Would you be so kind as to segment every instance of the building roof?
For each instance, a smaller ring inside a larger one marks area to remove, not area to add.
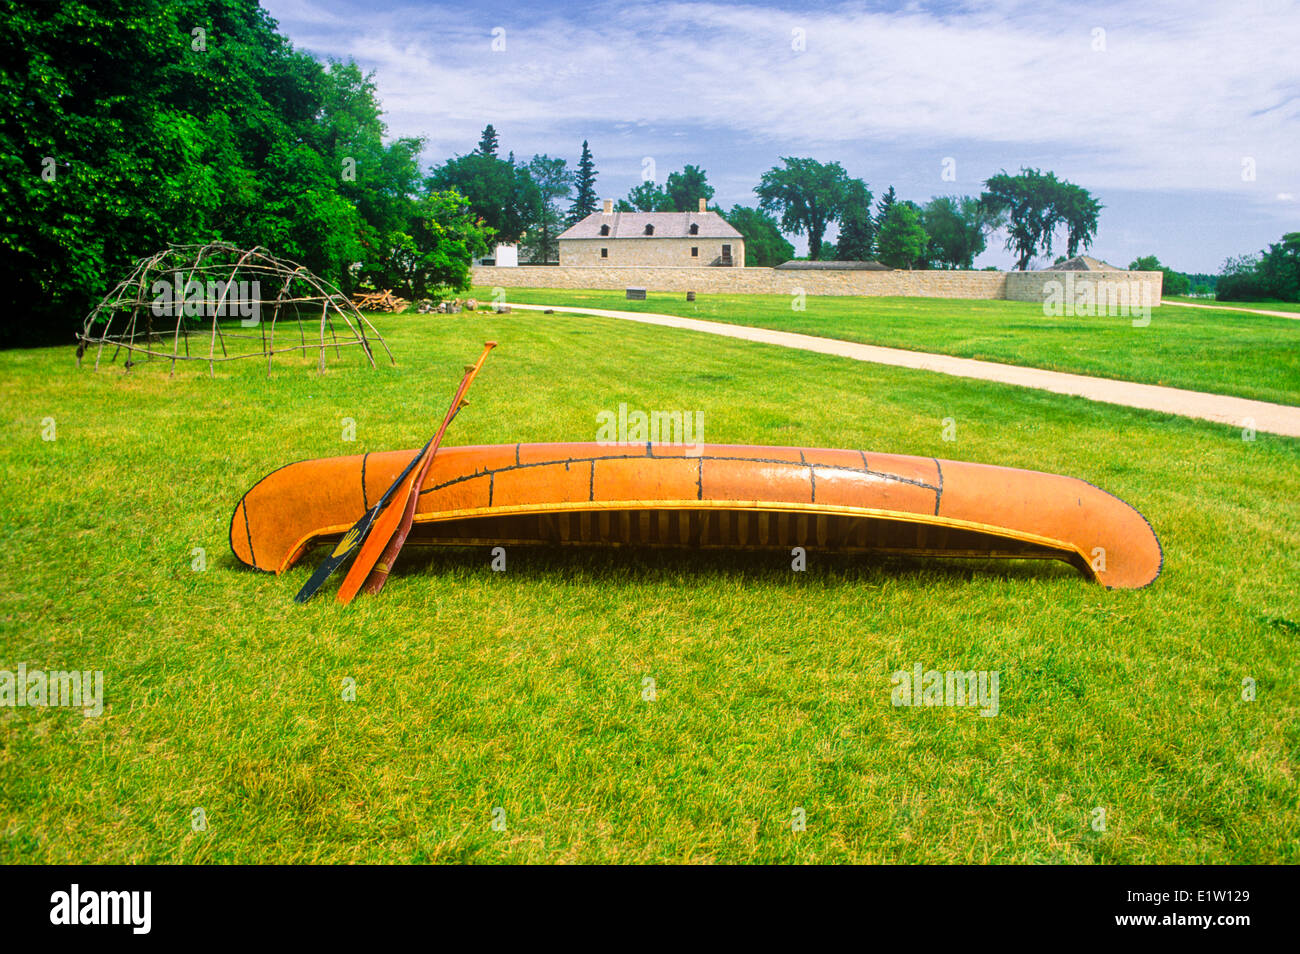
[[[1079,255],[1042,270],[1063,271],[1123,271],[1126,269],[1119,269],[1105,262],[1089,256]]]
[[[619,239],[650,238],[716,238],[743,239],[742,235],[716,212],[595,212],[577,222],[558,236],[559,240],[612,238]],[[609,235],[601,235],[601,225],[610,226]],[[697,233],[691,235],[690,228],[693,223],[699,226]],[[653,235],[646,235],[646,225],[653,225]]]
[[[876,261],[848,260],[821,260],[817,261],[801,260],[792,260],[776,266],[777,269],[790,270],[858,270],[881,271],[892,270],[890,267]]]

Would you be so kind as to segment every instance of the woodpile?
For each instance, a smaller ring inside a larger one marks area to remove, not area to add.
[[[360,311],[399,313],[405,310],[409,306],[410,302],[395,295],[388,289],[376,292],[358,293],[353,296],[353,302]]]

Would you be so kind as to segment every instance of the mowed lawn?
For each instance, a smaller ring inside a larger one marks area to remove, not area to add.
[[[1254,309],[1300,313],[1300,303],[1276,301],[1240,302],[1236,301],[1218,302],[1212,299],[1196,298],[1188,296],[1173,296],[1168,300],[1201,305],[1208,305],[1222,310],[1245,309]]]
[[[106,711],[96,719],[68,709],[0,708],[0,862],[1300,862],[1296,772],[1300,759],[1300,442],[1042,393],[619,321],[515,312],[509,316],[379,316],[400,365],[372,370],[347,354],[320,377],[310,359],[226,364],[214,378],[192,365],[170,380],[156,362],[125,374],[76,368],[71,348],[0,352],[5,558],[0,574],[0,669],[103,669]],[[618,408],[702,410],[707,441],[862,448],[1033,468],[1086,478],[1141,508],[1162,538],[1165,575],[1144,591],[1105,591],[1063,565],[826,558],[810,552],[807,572],[794,573],[785,554],[510,551],[502,574],[482,549],[404,555],[383,594],[342,609],[327,597],[300,607],[291,600],[320,554],[280,578],[238,567],[227,548],[228,517],[242,493],[266,473],[294,459],[419,446],[434,429],[462,372],[488,337],[500,341],[448,436],[452,444],[595,439],[597,412]],[[1000,710],[893,707],[890,673],[922,667],[1000,672]],[[1147,331],[1081,327],[1052,340],[1097,334],[1076,350],[1124,366],[1123,341],[1157,340],[1165,313]],[[957,328],[975,328],[988,306],[945,302],[928,311],[924,334],[938,341],[944,313]],[[753,321],[760,305],[728,312],[728,320]],[[956,421],[956,441],[942,440],[944,417]],[[356,442],[342,441],[346,418],[356,421]]]
[[[774,329],[858,342],[1232,395],[1293,405],[1300,404],[1300,324],[1291,319],[1220,310],[1153,307],[1149,325],[1134,328],[1132,316],[1047,317],[1038,304],[995,300],[963,300],[892,297],[809,296],[802,311],[794,309],[792,295],[700,295],[690,304],[683,293],[650,292],[646,301],[627,301],[623,291],[505,288],[505,301],[552,304],[663,313]],[[480,300],[492,300],[492,288],[476,288]]]

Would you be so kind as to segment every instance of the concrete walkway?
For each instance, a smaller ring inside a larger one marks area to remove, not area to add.
[[[1226,311],[1235,311],[1268,316],[1280,317],[1295,320],[1300,320],[1300,312],[1289,312],[1236,307],[1225,305],[1214,305],[1184,302],[1176,302],[1162,299],[1161,304],[1178,307],[1185,307]]]
[[[1027,387],[1108,403],[1196,418],[1292,437],[1300,437],[1300,407],[1296,407],[1229,396],[906,350],[670,315],[577,307],[510,303],[513,309],[540,311],[551,309],[557,312],[622,319],[781,346],[864,361]]]

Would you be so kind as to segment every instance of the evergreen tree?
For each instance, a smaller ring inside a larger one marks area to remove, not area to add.
[[[892,184],[882,196],[877,205],[877,209],[874,221],[875,225],[875,230],[877,234],[882,230],[885,221],[889,213],[896,201],[896,194]]]
[[[871,259],[874,244],[875,228],[871,213],[872,194],[864,181],[855,179],[849,182],[843,211],[840,216],[840,227],[834,258],[844,261],[858,261]]]
[[[483,131],[475,151],[480,155],[489,158],[496,158],[499,144],[498,135],[493,125],[489,123]]]
[[[575,197],[569,209],[568,222],[571,224],[596,211],[598,207],[595,189],[596,172],[592,155],[587,141],[584,140],[581,154],[574,180]]]

